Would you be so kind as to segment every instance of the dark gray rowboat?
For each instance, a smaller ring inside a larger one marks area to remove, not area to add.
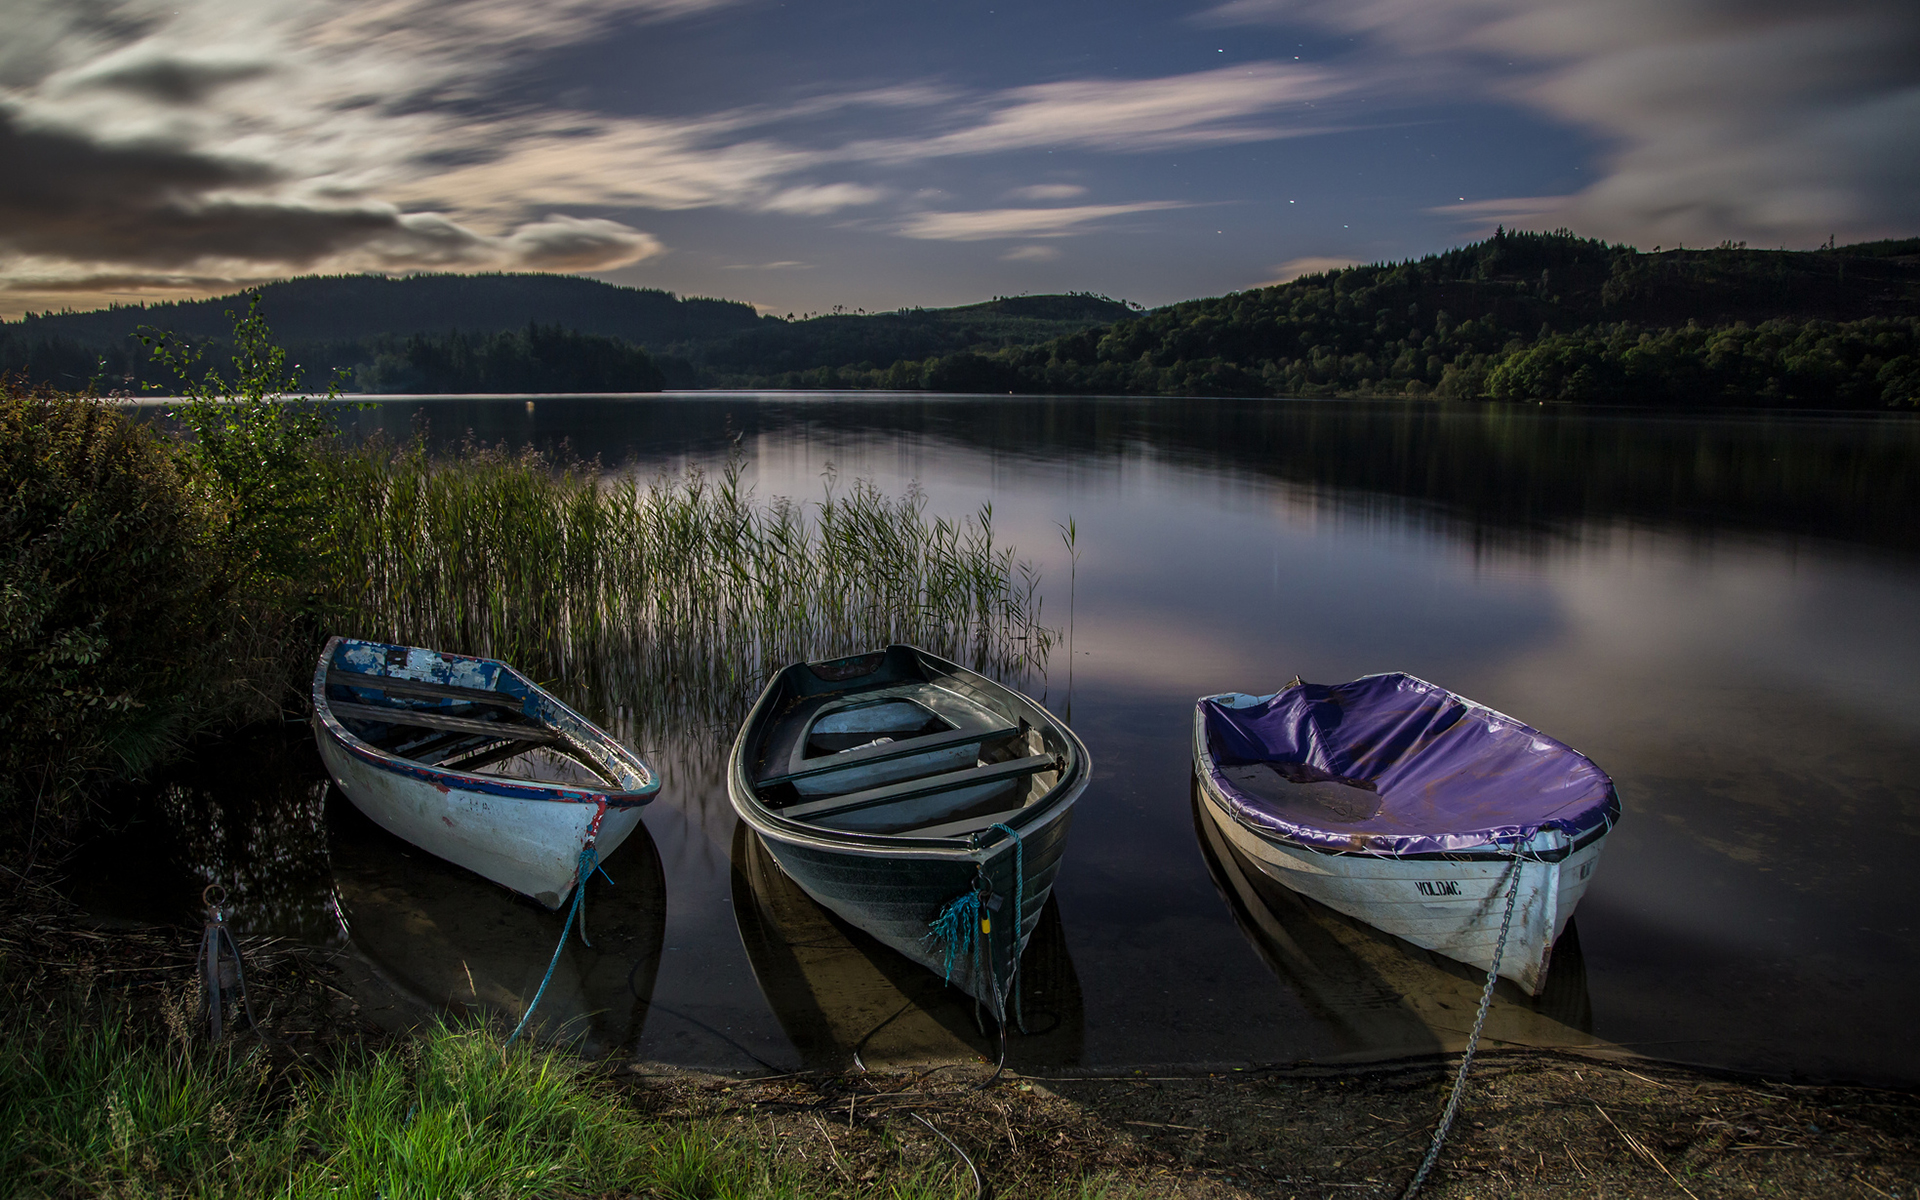
[[[827,909],[972,995],[1003,1022],[1020,957],[1047,900],[1064,851],[1072,805],[1091,778],[1087,750],[1069,728],[1028,697],[918,648],[898,644],[878,653],[788,667],[773,678],[750,713],[733,746],[728,778],[731,803],[792,881]]]

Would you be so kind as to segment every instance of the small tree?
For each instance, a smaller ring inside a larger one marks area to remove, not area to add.
[[[243,314],[226,313],[234,322],[232,381],[210,366],[201,371],[204,353],[171,335],[144,326],[137,336],[180,379],[184,403],[170,414],[194,435],[185,457],[196,470],[223,527],[222,547],[232,559],[230,576],[244,587],[283,601],[311,596],[331,555],[329,496],[337,465],[330,447],[336,431],[328,415],[301,393],[298,363],[289,371],[284,350],[273,342],[255,290]],[[327,400],[338,399],[337,381],[324,392]]]

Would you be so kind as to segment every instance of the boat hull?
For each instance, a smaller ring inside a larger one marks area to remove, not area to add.
[[[1064,809],[1056,817],[1021,832],[1025,850],[1017,857],[1011,842],[961,856],[908,850],[881,856],[761,833],[760,837],[782,871],[815,902],[989,1006],[999,1018],[999,998],[1008,989],[1011,964],[1018,962],[1046,904],[1063,858],[1072,812]],[[1004,901],[1003,912],[1010,912],[1016,892],[1014,880],[1016,856],[1024,869],[1020,891],[1022,918],[1016,931],[1011,921],[990,918],[985,950],[978,962],[957,957],[949,966],[943,947],[928,936],[931,922],[948,902],[971,889],[977,872],[985,875],[995,895]]]
[[[1376,853],[1331,853],[1299,845],[1247,826],[1233,815],[1233,805],[1214,779],[1202,721],[1195,719],[1196,776],[1205,814],[1231,845],[1269,878],[1328,907],[1419,946],[1481,970],[1492,970],[1508,891],[1520,872],[1513,915],[1498,972],[1534,996],[1544,989],[1554,945],[1587,888],[1607,837],[1604,831],[1569,850],[1563,835],[1547,831],[1523,846],[1519,859],[1496,853],[1399,857]]]
[[[592,836],[602,857],[613,852],[638,826],[641,807],[655,797],[661,782],[650,767],[606,733],[502,662],[418,648],[337,637],[330,639],[317,662],[312,685],[312,725],[321,759],[343,795],[376,824],[423,849],[557,910],[576,884],[582,848]],[[556,775],[550,767],[534,767],[519,747],[556,745],[585,770]],[[487,761],[505,764],[507,771],[481,772]],[[504,745],[505,755],[491,749],[476,762],[473,751]]]
[[[728,783],[732,806],[792,882],[824,908],[979,1000],[1001,1022],[1024,948],[1046,904],[1064,852],[1073,804],[1088,784],[1090,767],[1085,747],[1069,729],[1032,699],[914,647],[895,646],[868,656],[788,667],[772,679],[742,726],[730,756]],[[907,696],[946,727],[928,746],[909,732],[904,756],[871,759],[880,741],[856,746],[843,767],[833,752],[808,754],[805,739],[826,723],[823,714],[870,712]],[[761,789],[789,786],[770,776],[831,781],[834,793],[868,786],[877,797],[904,771],[936,780],[924,791],[908,790],[895,801],[805,819],[795,814],[821,805],[795,786],[799,802],[770,808]],[[984,897],[986,918],[974,932],[974,944],[954,953],[931,932],[953,902],[971,894]],[[946,776],[950,740],[1013,742],[1015,759],[978,764],[983,785],[975,787],[964,770]],[[1025,778],[1008,778],[1007,767],[1026,771]]]
[[[763,994],[808,1068],[833,1070],[891,1065],[976,1062],[995,1055],[995,1034],[980,1021],[973,998],[944,984],[941,975],[883,945],[850,922],[837,918],[792,881],[767,849],[767,843],[743,823],[737,825],[732,849],[734,910],[741,940]],[[1021,959],[1019,1012],[1012,1023],[1023,1032],[1018,1058],[1024,1068],[1073,1066],[1079,1062],[1084,1038],[1084,1006],[1056,901],[1050,900],[1038,916]]]
[[[1314,901],[1278,883],[1232,845],[1194,783],[1191,813],[1207,870],[1245,938],[1289,990],[1328,1027],[1346,1058],[1385,1058],[1463,1051],[1484,984],[1484,974]],[[1525,1000],[1511,982],[1502,986],[1489,1010],[1484,1035],[1497,1043],[1535,1046],[1592,1046],[1592,1006],[1575,922],[1570,922],[1556,941],[1546,990]]]
[[[447,779],[432,781],[396,773],[357,754],[316,721],[316,739],[323,762],[342,793],[371,820],[389,832],[451,862],[531,898],[551,909],[557,909],[575,884],[580,852],[599,807],[591,802],[509,797]],[[608,808],[595,840],[600,858],[612,854],[642,821],[640,808]]]

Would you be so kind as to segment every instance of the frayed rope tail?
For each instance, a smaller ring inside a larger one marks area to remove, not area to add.
[[[948,903],[930,924],[929,930],[922,940],[939,946],[942,950],[945,982],[952,983],[952,969],[956,961],[966,962],[973,956],[981,921],[981,902],[977,892],[969,890]]]

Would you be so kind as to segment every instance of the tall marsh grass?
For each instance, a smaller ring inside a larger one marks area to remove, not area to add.
[[[341,558],[354,574],[340,581],[342,605],[365,635],[506,659],[544,679],[564,679],[606,718],[622,706],[645,705],[637,724],[731,723],[772,670],[790,661],[835,656],[905,640],[1003,677],[1042,668],[1053,636],[1040,622],[1038,576],[995,536],[990,505],[959,520],[930,514],[920,491],[891,498],[864,481],[840,488],[831,479],[815,501],[757,497],[745,483],[738,458],[713,474],[698,469],[648,482],[542,456],[471,447],[437,458],[418,445],[402,450],[365,449],[349,455],[339,487]]]

